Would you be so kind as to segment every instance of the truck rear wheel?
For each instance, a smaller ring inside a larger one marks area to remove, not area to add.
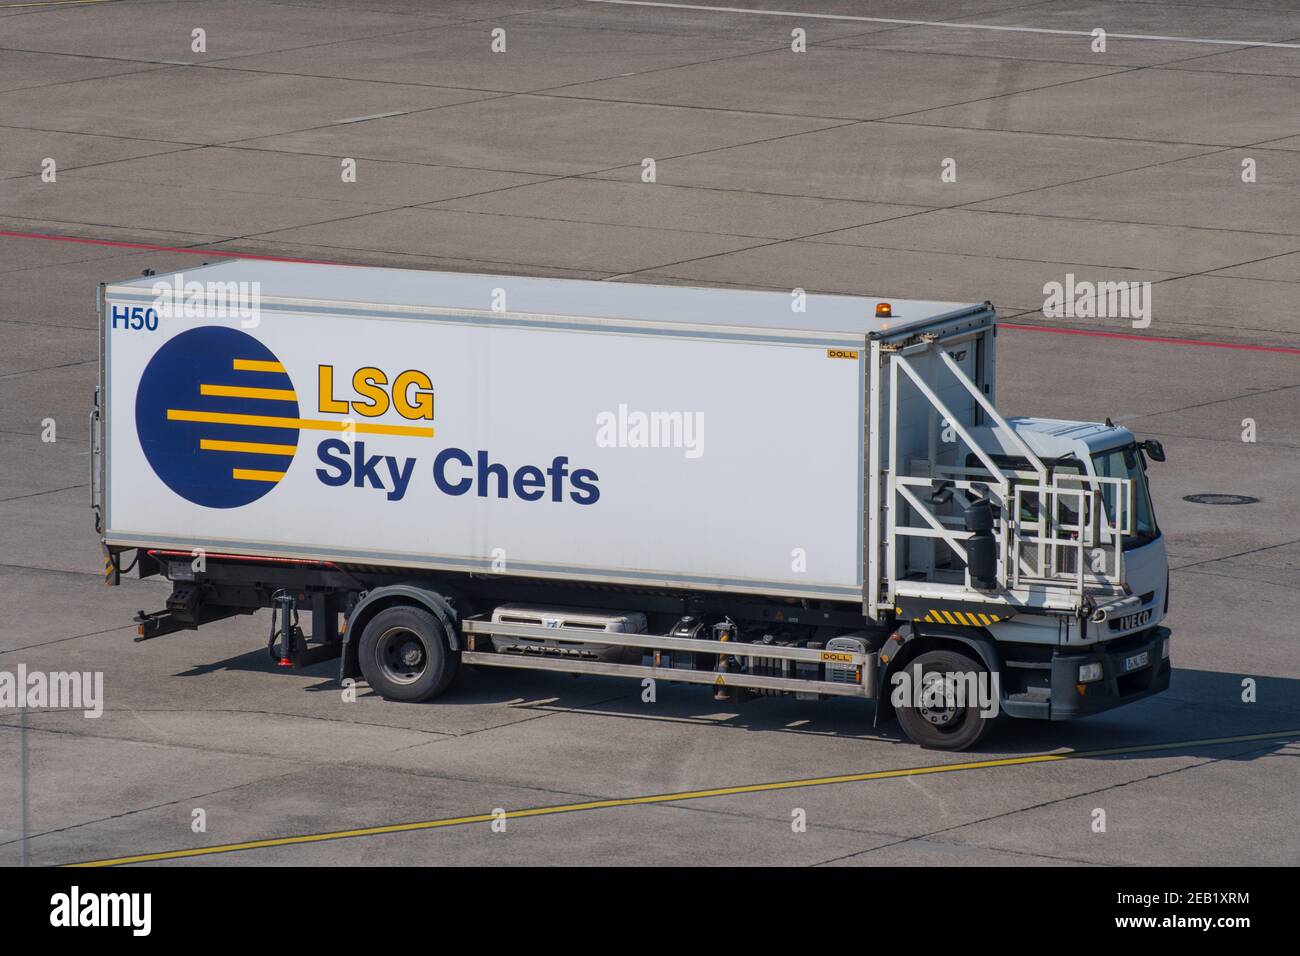
[[[358,649],[358,661],[363,675],[373,690],[386,700],[411,702],[429,700],[443,693],[454,679],[459,662],[459,654],[450,648],[443,626],[433,614],[422,608],[402,605],[385,609],[376,614],[365,626]]]
[[[956,706],[950,698],[936,703],[922,699],[920,705],[912,699],[895,709],[900,725],[909,739],[926,749],[958,751],[971,747],[991,729],[995,717],[982,715],[978,700],[972,705]],[[919,668],[923,685],[930,680],[946,681],[948,675],[988,674],[983,664],[964,654],[948,650],[937,650],[923,653],[903,667],[913,675]]]

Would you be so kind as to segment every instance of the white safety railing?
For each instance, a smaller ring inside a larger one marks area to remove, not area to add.
[[[994,512],[993,535],[997,544],[997,585],[1000,590],[1064,589],[1078,602],[1090,591],[1112,591],[1123,584],[1123,538],[1133,533],[1134,487],[1132,480],[1051,471],[998,412],[946,351],[937,351],[953,380],[963,387],[986,414],[991,426],[1005,437],[1005,447],[1030,466],[1028,470],[1000,466],[902,354],[889,355],[889,448],[887,472],[886,577],[890,599],[909,584],[898,577],[918,573],[904,561],[899,543],[906,539],[940,540],[965,567],[961,584],[931,566],[924,585],[928,595],[950,594],[956,600],[988,593],[973,586],[965,543],[975,535],[965,529],[962,507],[982,498],[989,500]],[[978,460],[982,468],[928,463],[928,474],[906,475],[900,469],[898,431],[900,374],[910,380],[943,422]],[[900,519],[908,510],[924,524],[901,523]]]
[[[1011,588],[1018,588],[1035,584],[1066,585],[1081,595],[1092,587],[1112,588],[1123,584],[1123,537],[1133,533],[1133,483],[1130,479],[1071,474],[1053,476],[1051,484],[1016,483],[1013,493]]]
[[[936,476],[898,476],[894,482],[894,490],[929,527],[894,524],[894,532],[897,537],[938,539],[943,541],[964,564],[964,587],[972,588],[967,553],[962,543],[975,535],[963,529],[963,518],[959,515],[941,514],[931,499],[933,495],[953,492],[953,501],[959,493],[970,502],[985,496],[994,504],[995,513],[1006,509],[1006,492],[988,479],[974,480]],[[998,581],[1005,581],[1005,569],[1008,565],[1007,536],[1004,522],[995,520],[993,533],[998,545]],[[935,469],[948,474],[956,469]],[[961,469],[972,472],[976,469]]]

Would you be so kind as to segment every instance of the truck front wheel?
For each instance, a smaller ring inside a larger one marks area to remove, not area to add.
[[[973,746],[990,730],[995,717],[982,714],[980,700],[969,701],[969,692],[979,687],[987,687],[987,669],[979,662],[959,652],[946,650],[925,652],[903,666],[912,681],[918,673],[922,676],[920,692],[908,685],[912,691],[907,700],[895,708],[901,726],[908,738],[926,749],[960,751]],[[971,674],[978,676],[975,682],[968,680]]]
[[[363,675],[373,690],[386,700],[414,702],[432,699],[445,691],[455,677],[460,655],[450,648],[442,625],[434,615],[425,609],[412,606],[395,606],[380,611],[365,625],[358,649],[358,661]]]

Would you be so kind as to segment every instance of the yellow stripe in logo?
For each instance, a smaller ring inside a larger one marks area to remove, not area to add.
[[[248,469],[232,469],[232,478],[239,480],[261,481],[274,483],[279,481],[285,476],[285,472]]]
[[[168,409],[167,416],[169,420],[279,428],[289,428],[341,432],[351,429],[358,433],[396,435],[419,437],[434,437],[433,427],[425,427],[327,421],[285,417],[208,412],[179,409]]]
[[[207,450],[288,456],[294,455],[297,447],[293,445],[207,439],[200,439],[200,450]]]
[[[264,399],[282,401],[296,401],[296,393],[291,389],[276,389],[234,386],[214,384],[200,384],[200,395],[211,396]]]
[[[285,370],[283,366],[279,361],[248,360],[250,359],[234,359],[232,364],[233,370],[283,373]]]

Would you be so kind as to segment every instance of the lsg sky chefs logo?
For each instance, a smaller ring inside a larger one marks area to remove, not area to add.
[[[601,497],[595,470],[571,467],[569,456],[556,455],[547,466],[499,463],[488,450],[427,449],[434,436],[435,397],[432,377],[417,368],[391,372],[372,365],[318,364],[314,417],[306,417],[295,385],[278,357],[252,335],[234,328],[207,326],[184,331],[160,347],[145,368],[136,397],[136,425],[143,452],[154,472],[173,492],[196,504],[213,508],[235,508],[253,503],[271,492],[292,468],[301,444],[315,443],[315,476],[324,486],[379,491],[387,501],[402,501],[421,472],[433,492],[455,497],[466,495],[589,505]],[[411,454],[373,454],[366,448],[367,435],[412,439]],[[334,434],[316,442],[317,432]],[[392,423],[393,413],[405,423]]]

